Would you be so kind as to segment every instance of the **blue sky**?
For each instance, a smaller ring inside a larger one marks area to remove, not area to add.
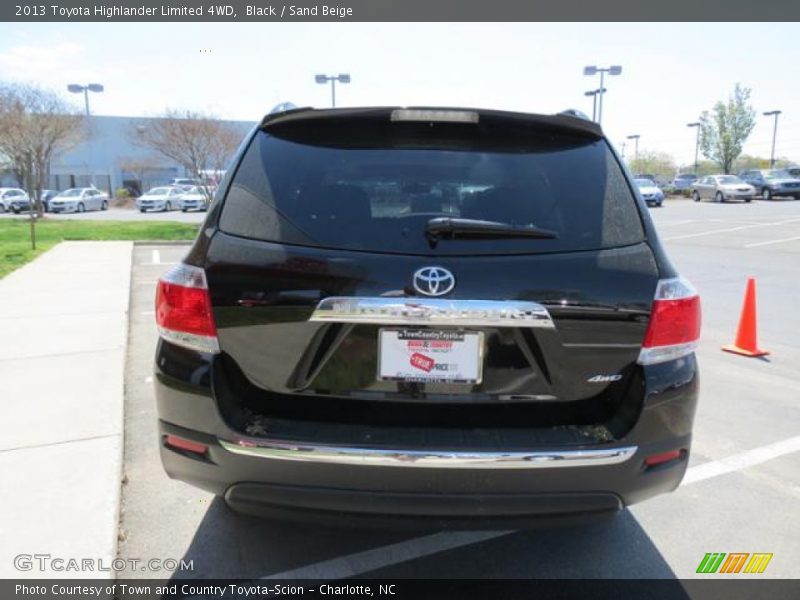
[[[640,133],[640,149],[665,150],[680,163],[693,162],[694,132],[685,125],[732,91],[736,81],[753,89],[752,102],[760,116],[745,152],[769,156],[773,121],[759,114],[765,110],[781,109],[777,153],[800,161],[800,50],[800,24],[624,24],[492,23],[488,24],[252,23],[133,23],[0,23],[0,79],[32,82],[61,91],[71,82],[101,82],[107,91],[91,98],[93,113],[109,115],[159,115],[166,107],[211,111],[224,118],[256,120],[281,100],[301,105],[329,106],[330,87],[314,84],[314,73],[350,72],[353,84],[337,87],[337,105],[440,105],[489,107],[548,113],[572,107],[591,113],[591,100],[582,94],[598,86],[600,80],[581,75],[585,64],[623,65],[623,74],[607,80],[603,126],[618,147],[628,134]],[[70,96],[77,106],[82,106],[82,97]]]

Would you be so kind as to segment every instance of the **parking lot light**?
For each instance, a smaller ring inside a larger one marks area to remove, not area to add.
[[[636,141],[635,142],[635,154],[634,161],[638,161],[638,154],[640,134],[633,134],[627,136],[627,139]]]
[[[344,84],[348,84],[352,81],[349,73],[341,73],[337,75],[331,75],[319,74],[315,75],[315,82],[319,84],[325,84],[330,81],[331,85],[332,101],[332,107],[335,107],[335,85],[337,81]]]
[[[87,119],[90,115],[89,100],[88,92],[101,93],[105,90],[103,84],[94,83],[90,83],[85,85],[75,84],[69,84],[66,89],[71,93],[83,93],[85,102],[85,112]]]
[[[592,120],[596,122],[597,95],[607,91],[603,88],[599,88],[597,89],[588,91],[583,94],[586,96],[591,96],[593,99],[593,103]]]
[[[698,159],[699,143],[699,139],[701,123],[698,122],[687,123],[687,127],[696,128],[696,142],[695,147],[694,170],[694,174],[697,175],[698,169]]]
[[[604,76],[606,72],[611,76],[621,75],[622,67],[618,65],[611,66],[607,68],[601,68],[593,65],[584,67],[583,74],[586,76],[592,76],[600,72],[600,85],[598,91],[599,95],[599,99],[597,115],[597,120],[598,124],[602,124],[602,117],[603,97],[606,90],[604,87]]]
[[[770,163],[770,168],[774,168],[775,158],[775,149],[777,129],[778,120],[778,116],[783,112],[779,110],[774,110],[772,111],[764,112],[763,115],[766,116],[774,116],[774,123],[772,145]]]

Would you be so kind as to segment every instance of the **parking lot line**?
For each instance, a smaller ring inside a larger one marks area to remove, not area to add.
[[[667,241],[687,239],[720,233],[725,233],[743,230],[752,228],[756,228],[787,224],[800,221],[800,219],[795,218],[786,220],[742,226],[723,229],[719,229],[696,233],[662,238]]]
[[[513,533],[515,531],[460,531],[456,532],[437,533],[336,558],[312,564],[275,574],[265,576],[260,579],[315,579],[334,580],[347,578],[410,560],[493,539]]]
[[[704,463],[688,469],[681,485],[687,485],[710,478],[741,470],[770,460],[784,455],[800,451],[800,435],[791,438],[729,456],[725,458]]]
[[[317,579],[332,580],[352,577],[392,565],[449,550],[486,541],[514,533],[514,531],[487,531],[483,532],[462,531],[458,532],[442,532],[327,560],[286,571],[261,577],[264,579]],[[692,467],[688,469],[681,485],[687,485],[754,466],[784,455],[800,451],[800,435],[788,439]]]
[[[746,244],[743,246],[746,248],[750,248],[762,246],[787,242],[792,241],[800,240],[800,236],[795,236],[797,237],[786,238],[761,242]]]
[[[160,264],[161,260],[160,255],[160,251],[157,249],[153,249],[152,252],[152,264]]]

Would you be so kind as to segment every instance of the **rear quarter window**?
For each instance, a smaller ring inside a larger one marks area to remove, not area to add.
[[[290,244],[361,251],[447,255],[471,255],[579,251],[635,244],[645,239],[640,214],[629,186],[615,158],[604,140],[568,133],[526,131],[523,135],[426,124],[426,128],[407,128],[371,137],[367,128],[353,132],[326,130],[323,135],[307,131],[256,134],[241,159],[225,198],[219,222],[220,230],[240,237]],[[426,223],[437,216],[497,221],[521,227],[537,227],[557,232],[557,239],[443,240],[433,249],[424,235]]]

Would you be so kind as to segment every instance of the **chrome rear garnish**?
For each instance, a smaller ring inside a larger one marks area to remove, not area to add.
[[[620,464],[630,459],[639,449],[635,446],[603,448],[501,451],[426,450],[398,448],[372,448],[317,444],[291,441],[250,438],[240,438],[234,441],[219,440],[220,445],[230,453],[267,459],[372,466],[392,466],[413,468],[522,469],[584,467]]]
[[[547,308],[535,302],[521,301],[505,301],[438,299],[409,297],[404,298],[356,297],[330,297],[320,301],[309,320],[317,322],[362,323],[385,325],[431,325],[519,327],[555,328]]]

